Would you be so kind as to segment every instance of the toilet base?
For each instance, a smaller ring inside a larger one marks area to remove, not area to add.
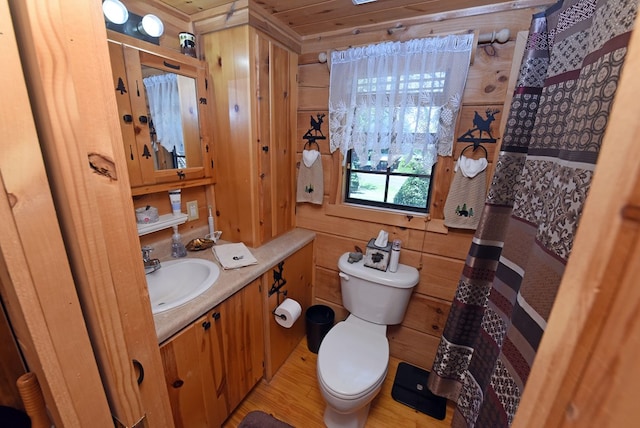
[[[336,412],[336,411],[329,406],[325,406],[324,417],[324,423],[329,428],[363,428],[367,419],[370,407],[370,402],[368,404],[354,412],[346,414]]]

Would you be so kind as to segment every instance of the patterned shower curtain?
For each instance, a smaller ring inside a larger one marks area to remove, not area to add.
[[[515,414],[554,301],[569,255],[595,167],[638,6],[636,0],[566,0],[533,17],[498,161],[479,225],[472,242],[429,379],[429,388],[433,393],[457,401],[452,427],[509,427]]]

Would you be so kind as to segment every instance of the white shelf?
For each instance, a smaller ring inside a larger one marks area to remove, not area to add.
[[[160,215],[158,221],[153,223],[141,224],[137,224],[138,234],[140,236],[168,228],[185,223],[188,218],[187,214],[181,213],[179,214],[168,214]]]

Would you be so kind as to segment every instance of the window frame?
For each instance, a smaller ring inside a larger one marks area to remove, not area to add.
[[[434,163],[429,174],[423,174],[403,172],[393,172],[388,164],[384,170],[376,168],[369,170],[352,168],[352,158],[353,150],[349,150],[347,154],[346,164],[344,169],[343,198],[344,203],[375,208],[389,209],[409,214],[414,213],[414,214],[429,215],[434,186],[434,180],[437,162]],[[396,204],[392,202],[383,202],[356,198],[352,197],[350,191],[351,175],[355,173],[380,175],[385,176],[384,201],[386,201],[391,177],[409,177],[426,178],[430,181],[426,197],[425,208]]]

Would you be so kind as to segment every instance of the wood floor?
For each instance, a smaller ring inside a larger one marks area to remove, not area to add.
[[[256,386],[224,424],[222,428],[235,428],[247,413],[253,410],[261,410],[297,428],[324,428],[323,415],[325,404],[317,385],[316,372],[317,355],[308,350],[305,337],[269,383],[264,380]],[[441,428],[450,427],[454,406],[449,402],[446,418],[441,421],[414,410],[394,400],[390,395],[399,360],[390,357],[390,367],[381,391],[373,402],[365,428],[392,427],[415,428]]]

